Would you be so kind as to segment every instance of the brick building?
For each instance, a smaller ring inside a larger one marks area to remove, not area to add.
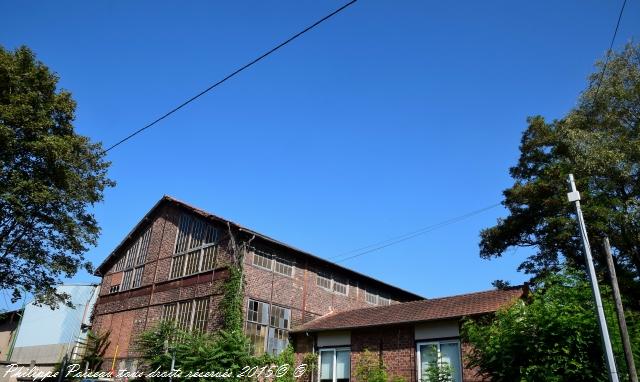
[[[399,377],[408,382],[424,381],[424,371],[430,364],[438,359],[451,365],[454,371],[454,381],[474,382],[484,380],[465,365],[464,356],[469,347],[460,339],[460,325],[462,317],[472,317],[490,314],[524,296],[527,291],[526,287],[515,287],[505,290],[493,290],[443,298],[424,300],[384,306],[372,307],[334,313],[312,320],[293,329],[291,336],[298,359],[303,359],[304,354],[312,352],[319,354],[318,371],[313,380],[321,382],[366,382],[356,380],[354,370],[365,348],[376,354],[386,367],[390,378]]]
[[[214,331],[222,325],[218,307],[223,294],[222,287],[228,275],[228,267],[238,255],[231,249],[244,245],[244,277],[246,282],[244,300],[245,331],[251,340],[253,351],[257,354],[265,352],[277,353],[286,346],[291,328],[330,313],[379,305],[389,305],[423,299],[417,295],[337,265],[172,198],[165,196],[151,209],[97,269],[96,274],[102,277],[101,291],[93,313],[93,326],[96,331],[110,331],[111,343],[105,355],[107,359],[117,358],[119,367],[135,367],[136,354],[132,345],[137,335],[163,318],[174,320],[184,329]]]

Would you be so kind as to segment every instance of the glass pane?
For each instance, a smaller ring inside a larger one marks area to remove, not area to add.
[[[346,350],[336,351],[336,381],[348,381],[350,376],[350,351]]]
[[[320,382],[333,382],[333,365],[334,351],[333,350],[329,351],[320,351]]]
[[[443,363],[448,363],[452,368],[454,372],[453,374],[454,378],[453,380],[457,382],[461,381],[461,377],[460,372],[461,372],[460,357],[459,347],[458,343],[441,343],[440,346],[441,355]]]
[[[428,367],[433,367],[437,366],[437,344],[424,344],[419,346],[420,350],[420,362],[421,378],[426,381]]]

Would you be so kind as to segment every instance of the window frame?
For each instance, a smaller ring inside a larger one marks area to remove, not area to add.
[[[324,347],[318,349],[317,380],[320,382],[321,380],[321,370],[322,352],[333,352],[332,363],[333,366],[332,371],[332,382],[337,382],[337,353],[340,351],[347,351],[349,355],[349,375],[348,380],[351,381],[351,347],[338,346],[340,347]]]
[[[264,334],[264,338],[262,346],[262,352],[254,355],[258,356],[267,353],[271,350],[269,333],[273,330],[274,338],[276,333],[283,333],[287,338],[287,345],[289,342],[289,335],[291,331],[292,317],[292,308],[255,299],[251,298],[247,298],[246,311],[244,318],[244,327],[245,335],[247,335],[249,324],[263,326],[265,329]],[[272,324],[272,322],[274,307],[282,311],[283,315],[284,327],[279,326],[279,323]],[[263,321],[260,321],[260,314],[265,312],[260,309],[260,304],[266,305],[266,317],[262,317]],[[258,310],[254,310],[250,308],[252,303],[256,303]],[[248,317],[253,311],[256,315],[255,319]],[[287,314],[288,310],[288,319],[286,318]]]
[[[218,247],[220,236],[219,228],[205,219],[193,216],[187,213],[182,213],[178,222],[169,271],[169,280],[173,280],[215,270],[215,263],[218,253]],[[187,267],[191,264],[189,260],[193,255],[197,256],[197,263],[194,271],[187,274]],[[211,263],[211,267],[204,268],[205,262],[204,260],[207,255],[213,256]],[[177,261],[182,261],[179,265],[179,271],[175,271],[174,265]],[[200,241],[199,245],[191,247],[192,243],[197,240]],[[181,236],[183,229],[187,229],[186,237]],[[213,246],[213,254],[206,251]],[[207,242],[207,238],[211,239],[211,242]],[[178,252],[179,246],[181,250]]]
[[[153,226],[151,225],[139,236],[136,239],[127,249],[117,262],[113,266],[110,273],[117,273],[136,268],[142,265],[146,264],[146,260],[148,253]],[[135,248],[135,255],[131,252]]]
[[[209,314],[211,307],[210,297],[204,297],[200,298],[190,299],[178,301],[162,305],[163,310],[161,314],[161,320],[173,322],[178,328],[189,332],[193,331],[196,323],[196,315],[198,312],[198,304],[202,301],[205,308],[203,311],[204,313],[204,320],[200,320],[203,324],[203,332],[205,332],[209,322]],[[186,305],[186,303],[190,305],[188,309],[188,323],[186,328],[182,328],[180,321],[180,317],[182,312],[181,305]],[[171,313],[172,318],[168,316],[167,312]]]
[[[424,345],[437,345],[437,357],[441,357],[441,349],[440,351],[441,344],[449,344],[456,343],[458,350],[458,359],[460,367],[456,376],[453,382],[463,382],[463,365],[462,355],[461,342],[459,338],[452,338],[446,339],[441,339],[423,340],[416,342],[416,360],[417,382],[429,382],[422,379],[422,367],[421,354],[420,347]]]
[[[251,265],[259,268],[265,270],[275,273],[282,276],[293,278],[295,274],[295,262],[291,260],[280,258],[279,256],[262,251],[253,249],[251,259]],[[276,270],[278,264],[284,267],[289,267],[291,274],[280,272]],[[269,261],[269,268],[255,262],[257,258],[265,259]]]

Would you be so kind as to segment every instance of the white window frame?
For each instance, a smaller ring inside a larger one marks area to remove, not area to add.
[[[440,344],[454,343],[458,345],[458,352],[460,369],[457,376],[454,376],[455,379],[454,382],[462,382],[463,367],[461,343],[459,339],[444,339],[442,340],[433,340],[421,341],[416,343],[416,358],[417,378],[418,382],[430,382],[422,379],[422,364],[421,360],[420,347],[424,345],[437,345],[438,357],[441,357]]]
[[[322,352],[333,352],[333,360],[332,381],[335,382],[337,381],[337,351],[348,351],[349,355],[349,381],[351,381],[351,348],[349,347],[332,347],[330,348],[322,348],[318,349],[318,357],[317,371],[318,369],[317,375],[318,381],[321,381],[321,366]]]
[[[316,276],[316,286],[317,286],[327,291],[332,292],[332,278],[329,276],[321,273],[317,273]],[[327,287],[320,285],[318,281],[320,279],[325,279],[329,281],[329,286]]]
[[[260,253],[255,251],[253,252],[252,261],[252,265],[265,270],[272,271],[274,262],[273,256],[264,253]],[[269,267],[266,267],[262,265],[256,263],[256,259],[259,259],[257,258],[267,259],[269,262]]]
[[[378,301],[379,297],[378,294],[371,292],[370,291],[365,289],[365,302],[366,302],[371,305],[378,305]],[[369,296],[373,296],[373,302],[368,300]]]

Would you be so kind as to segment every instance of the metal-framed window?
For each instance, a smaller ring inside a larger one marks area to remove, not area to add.
[[[289,261],[266,253],[254,251],[252,258],[252,265],[289,277],[293,277],[294,267],[293,263]]]
[[[265,254],[254,252],[253,255],[253,265],[269,270],[272,270],[272,257]]]
[[[350,382],[350,348],[324,348],[319,350],[318,365],[318,380],[321,382]]]
[[[273,355],[277,355],[285,349],[288,343],[288,333],[290,329],[291,315],[291,309],[250,299],[248,299],[247,314],[245,326],[245,333],[249,338],[252,354],[256,355],[260,355],[266,352]]]
[[[333,280],[333,285],[332,290],[336,293],[344,295],[348,295],[348,287],[347,283],[342,282],[335,280]]]
[[[109,293],[115,293],[119,292],[120,288],[120,284],[118,284],[110,286],[109,291]]]
[[[183,214],[180,218],[178,226],[178,230],[169,278],[172,279],[195,274],[202,272],[213,270],[215,266],[216,248],[217,250],[218,231],[213,225],[201,219],[193,217],[187,214]]]
[[[124,272],[120,289],[124,291],[124,290],[128,290],[131,284],[133,274],[133,270],[132,269]]]
[[[278,273],[279,274],[291,277],[293,276],[293,264],[285,260],[281,259],[276,259],[275,261],[274,268],[274,272]]]
[[[179,329],[186,331],[206,331],[209,314],[209,297],[183,301],[176,303],[167,304],[163,305],[162,320],[167,321],[173,321]]]
[[[130,269],[136,266],[144,264],[146,260],[152,229],[148,228],[129,248],[113,267],[113,272],[118,272],[126,269]]]
[[[316,274],[316,285],[328,290],[331,290],[331,279],[328,277],[324,276],[320,274]]]
[[[343,279],[338,279],[332,276],[327,275],[320,273],[316,273],[316,285],[328,291],[347,296],[348,294],[348,281]]]
[[[378,303],[378,295],[367,290],[365,290],[365,298],[366,302],[372,304],[377,305]]]
[[[391,304],[391,300],[389,298],[381,296],[378,296],[378,305],[386,306]]]

